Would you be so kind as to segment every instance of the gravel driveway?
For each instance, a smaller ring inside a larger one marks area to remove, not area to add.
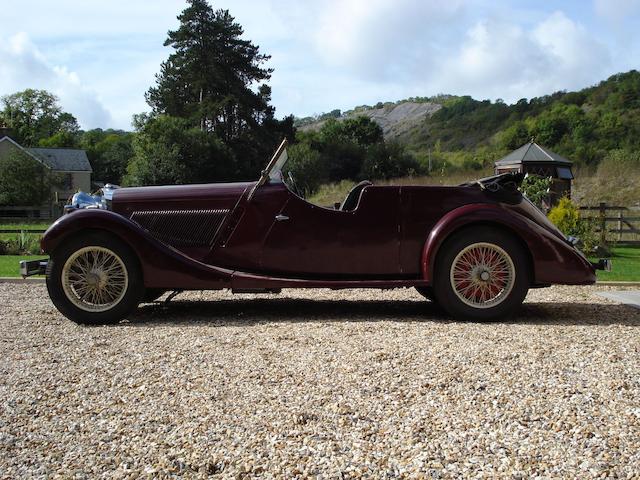
[[[150,476],[290,478],[316,476],[329,478],[592,477],[638,478],[640,471],[640,310],[618,305],[593,294],[606,287],[559,287],[531,292],[519,317],[507,323],[454,323],[412,291],[286,291],[275,297],[234,296],[221,292],[182,294],[171,305],[145,305],[127,322],[111,327],[79,327],[63,318],[49,302],[44,285],[0,284],[0,477],[15,478],[54,476],[85,478]]]

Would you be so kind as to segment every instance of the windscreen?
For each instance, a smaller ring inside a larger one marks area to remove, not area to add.
[[[287,150],[283,149],[280,155],[277,159],[273,167],[269,173],[269,182],[282,182],[282,171],[288,159]]]

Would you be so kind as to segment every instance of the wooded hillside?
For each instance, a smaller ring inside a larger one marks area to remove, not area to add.
[[[636,151],[640,145],[640,72],[634,70],[614,75],[595,86],[574,92],[558,92],[545,96],[520,100],[510,106],[502,101],[476,100],[468,96],[455,96],[445,95],[415,98],[372,106],[361,106],[343,114],[338,110],[315,117],[296,119],[296,125],[304,129],[312,129],[328,118],[345,118],[363,115],[370,117],[384,128],[386,138],[399,141],[422,160],[430,149],[436,160],[462,166],[481,168],[508,151],[519,147],[531,138],[581,165],[596,165],[606,158],[612,150]],[[422,114],[415,116],[416,105],[423,105]],[[408,112],[406,116],[398,115],[403,111]]]

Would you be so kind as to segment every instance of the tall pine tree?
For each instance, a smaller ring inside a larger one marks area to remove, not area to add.
[[[243,29],[226,10],[213,10],[206,0],[188,0],[188,6],[179,17],[180,25],[177,30],[170,31],[164,45],[171,47],[175,50],[161,66],[161,71],[156,77],[156,85],[147,92],[146,99],[155,114],[164,114],[189,120],[190,125],[207,132],[213,132],[227,144],[258,128],[265,122],[273,118],[273,108],[269,106],[270,88],[265,84],[260,85],[255,91],[251,88],[270,78],[272,70],[262,66],[271,57],[259,53],[259,47],[242,38]]]

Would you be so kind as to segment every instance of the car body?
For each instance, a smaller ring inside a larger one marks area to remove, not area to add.
[[[242,293],[278,292],[281,288],[381,288],[416,287],[421,293],[439,302],[455,316],[473,319],[489,319],[512,313],[525,297],[520,290],[516,304],[502,307],[507,295],[497,305],[487,306],[488,299],[520,285],[519,290],[556,284],[590,284],[595,282],[595,269],[606,264],[593,264],[528,200],[518,192],[519,175],[505,174],[458,186],[377,186],[365,181],[355,186],[340,207],[327,208],[307,202],[296,190],[292,175],[286,181],[286,145],[284,141],[257,182],[117,188],[104,197],[79,197],[45,233],[40,245],[51,258],[46,266],[49,291],[57,307],[75,321],[94,323],[119,320],[144,298],[168,290],[230,289]],[[127,289],[133,289],[126,309],[92,308],[101,300],[90,292],[110,283],[109,276],[94,269],[101,261],[113,271],[125,268]],[[479,282],[481,293],[459,295],[463,309],[449,308],[446,287],[439,287],[437,274],[444,249],[451,250],[450,242],[472,239],[477,233],[479,241],[465,246],[467,252],[439,276],[449,276],[457,293]],[[493,267],[499,284],[491,286],[483,278],[490,274],[489,257],[499,258]],[[41,264],[23,265],[24,275],[46,268]],[[102,257],[114,252],[117,259],[110,263]],[[97,253],[85,250],[93,245],[105,249]],[[86,258],[72,256],[82,248]],[[468,263],[477,263],[476,268],[461,268]],[[109,239],[110,245],[101,245],[101,238]],[[85,309],[82,302],[92,304]]]

